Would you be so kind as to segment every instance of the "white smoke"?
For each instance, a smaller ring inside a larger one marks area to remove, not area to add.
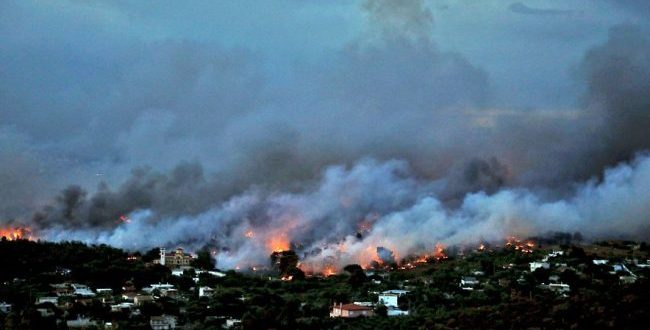
[[[158,219],[152,210],[140,210],[130,214],[131,221],[109,231],[66,231],[51,229],[44,233],[45,238],[55,240],[79,240],[91,243],[104,243],[128,249],[145,249],[161,246],[182,245],[189,248],[199,248],[207,244],[219,247],[216,256],[218,267],[229,268],[266,265],[276,242],[292,243],[303,259],[303,265],[310,270],[318,270],[328,265],[339,267],[352,263],[366,265],[376,257],[379,246],[391,251],[397,260],[409,255],[432,252],[438,243],[449,245],[477,244],[483,241],[500,241],[510,235],[522,236],[544,234],[547,230],[572,232],[579,231],[587,238],[613,237],[647,238],[650,227],[650,155],[641,155],[628,164],[621,164],[604,172],[602,181],[591,180],[576,187],[574,193],[565,199],[548,200],[530,189],[504,189],[490,195],[483,192],[467,194],[457,208],[448,207],[435,196],[439,182],[420,181],[412,175],[404,161],[379,162],[365,159],[348,169],[342,166],[329,167],[323,174],[317,185],[302,193],[286,193],[251,190],[196,216]]]

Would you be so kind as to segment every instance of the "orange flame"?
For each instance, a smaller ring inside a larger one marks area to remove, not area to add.
[[[253,231],[249,229],[249,230],[246,231],[245,236],[248,238],[253,238],[254,234],[254,232]]]
[[[35,238],[32,234],[31,228],[27,227],[10,227],[8,228],[0,228],[0,237],[5,238],[10,241],[19,240],[35,240]]]
[[[516,251],[517,251],[521,252],[525,254],[532,253],[534,248],[536,244],[532,241],[528,241],[524,242],[516,237],[515,236],[511,236],[506,239],[506,244],[504,245],[508,248],[512,248]]]
[[[445,245],[441,243],[437,243],[435,246],[433,256],[436,260],[447,259],[448,257],[444,250],[446,247]]]
[[[337,273],[335,269],[331,267],[327,267],[323,272],[324,275],[329,277],[330,276],[336,275]]]
[[[278,235],[280,236],[275,236],[270,238],[267,243],[267,247],[274,252],[279,252],[286,251],[290,249],[290,245],[288,240],[285,235]]]

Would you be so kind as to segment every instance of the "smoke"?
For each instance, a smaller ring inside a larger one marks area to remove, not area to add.
[[[392,264],[396,263],[395,257],[392,251],[383,247],[379,246],[376,250],[378,258],[379,258],[382,263],[388,264]]]
[[[77,239],[135,249],[182,244],[191,247],[215,246],[220,267],[265,263],[271,250],[293,246],[300,251],[303,263],[317,269],[324,263],[367,263],[376,259],[380,246],[397,260],[411,253],[431,251],[436,243],[463,244],[484,239],[500,239],[509,234],[535,234],[549,230],[580,231],[594,238],[605,234],[646,237],[642,205],[647,156],[634,156],[650,147],[647,135],[650,80],[650,41],[645,26],[618,26],[583,54],[572,72],[584,91],[564,108],[515,107],[494,97],[494,80],[525,77],[498,77],[480,60],[472,60],[450,44],[440,45],[434,36],[450,32],[443,29],[435,33],[442,17],[424,1],[369,0],[362,3],[359,17],[363,23],[354,33],[329,37],[337,42],[307,51],[320,54],[308,56],[287,45],[287,33],[255,39],[265,47],[234,46],[216,38],[184,38],[123,23],[135,17],[155,21],[156,13],[144,13],[122,4],[70,5],[70,12],[29,2],[0,4],[0,61],[0,215],[2,221],[32,224],[49,240]],[[544,75],[546,64],[529,62],[531,75]],[[538,14],[539,9],[504,4],[502,8]],[[531,90],[527,96],[511,95],[516,100],[535,99],[545,91]],[[318,45],[317,28],[311,28],[304,39]],[[537,15],[512,15],[523,21]],[[528,49],[543,49],[547,45],[538,43]],[[639,2],[625,2],[625,6],[644,6]],[[558,58],[557,66],[571,66]],[[118,221],[125,214],[131,223]],[[113,28],[126,36],[112,35]],[[561,24],[561,18],[545,24]]]
[[[149,209],[130,213],[131,222],[121,224],[113,230],[49,230],[44,233],[50,239],[74,239],[95,243],[104,243],[131,249],[141,249],[178,244],[194,248],[209,246],[216,247],[218,266],[226,268],[264,265],[277,244],[295,247],[307,268],[317,270],[331,263],[339,267],[351,263],[369,265],[374,259],[388,263],[410,255],[433,252],[436,244],[457,245],[472,244],[482,241],[499,241],[510,235],[533,235],[551,230],[581,233],[589,238],[614,237],[649,238],[650,230],[647,215],[650,210],[650,160],[649,155],[640,155],[632,163],[605,170],[601,183],[593,180],[581,184],[572,196],[564,199],[549,199],[527,189],[503,189],[492,195],[481,192],[466,195],[457,209],[448,207],[436,197],[435,184],[413,178],[404,162],[395,161],[382,163],[366,160],[350,168],[331,167],[323,173],[318,184],[312,190],[301,193],[282,193],[251,190],[195,216],[161,217]],[[367,231],[360,240],[356,234],[364,225]]]

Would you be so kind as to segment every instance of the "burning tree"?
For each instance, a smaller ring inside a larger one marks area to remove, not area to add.
[[[292,250],[288,250],[284,251],[275,251],[270,255],[271,267],[278,271],[279,275],[283,277],[289,275],[290,272],[297,268],[298,263],[299,259],[296,253]]]

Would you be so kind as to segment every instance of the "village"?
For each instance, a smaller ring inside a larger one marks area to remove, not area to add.
[[[3,268],[0,289],[0,329],[214,329],[390,327],[396,325],[436,329],[471,328],[481,326],[490,328],[515,327],[623,326],[646,314],[649,302],[647,292],[650,269],[649,251],[645,243],[615,241],[592,244],[557,238],[544,241],[510,240],[501,245],[483,244],[472,250],[449,249],[443,258],[431,258],[416,264],[406,262],[365,269],[358,265],[348,265],[334,274],[305,274],[296,269],[296,254],[290,251],[273,253],[268,269],[256,272],[226,271],[215,269],[204,254],[190,254],[179,248],[169,250],[162,248],[147,254],[132,254],[106,247],[88,247],[79,243],[49,243],[20,240],[0,242],[0,256],[7,267],[23,264],[25,272]],[[86,255],[85,265],[47,259],[44,251],[53,247],[63,250],[74,250]],[[44,260],[43,265],[24,265],[31,258]],[[619,316],[626,305],[635,306],[628,310],[625,318]],[[598,319],[590,318],[588,313],[599,313]],[[17,257],[18,250],[28,255]]]

